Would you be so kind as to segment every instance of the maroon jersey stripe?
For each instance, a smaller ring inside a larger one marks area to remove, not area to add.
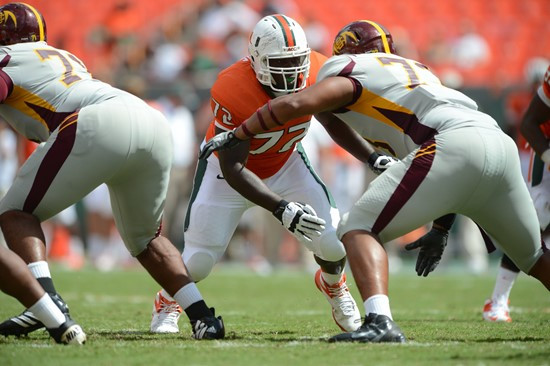
[[[379,234],[388,224],[408,201],[415,192],[427,175],[430,170],[434,160],[436,151],[435,146],[435,137],[426,142],[419,148],[418,152],[411,165],[381,212],[378,218],[374,224],[372,230],[373,234]]]
[[[63,123],[66,127],[60,130],[56,139],[49,150],[44,157],[39,167],[30,191],[25,201],[23,208],[23,212],[33,213],[36,208],[39,204],[50,187],[52,182],[70,154],[72,150],[76,137],[77,125],[76,121],[79,115],[74,114]]]

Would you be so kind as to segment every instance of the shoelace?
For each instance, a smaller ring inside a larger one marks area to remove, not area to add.
[[[160,309],[161,307],[159,314],[165,314],[165,316],[171,318],[175,319],[178,318],[181,311],[180,310],[179,304],[176,302],[161,302],[160,305]]]
[[[330,297],[337,300],[340,306],[338,307],[342,312],[343,314],[348,315],[353,315],[355,311],[355,303],[350,297],[349,291],[345,283],[340,283],[330,286],[325,283],[325,287],[328,292]]]
[[[329,294],[330,297],[333,298],[337,297],[339,298],[346,297],[349,293],[349,291],[346,285],[342,283],[338,283],[333,285],[328,285],[323,279],[322,281],[325,288]]]

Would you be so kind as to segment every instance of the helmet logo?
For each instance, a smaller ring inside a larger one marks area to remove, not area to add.
[[[346,31],[339,34],[334,42],[333,47],[333,54],[339,54],[340,52],[347,43],[347,37],[351,38],[357,44],[358,40],[356,36],[353,32],[349,31]]]
[[[16,28],[17,26],[17,21],[15,16],[13,12],[6,10],[5,10],[0,13],[0,24],[6,24],[9,18],[11,18]]]

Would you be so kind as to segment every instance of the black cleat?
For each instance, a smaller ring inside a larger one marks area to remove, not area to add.
[[[11,318],[5,321],[0,324],[0,335],[9,336],[11,335],[19,337],[40,329],[44,327],[43,323],[34,316],[32,312],[25,310],[24,312],[17,316]]]
[[[68,315],[65,315],[67,321],[57,328],[53,329],[46,329],[55,342],[59,344],[83,345],[86,341],[86,335],[80,326],[73,321]]]
[[[11,318],[1,323],[0,324],[0,335],[9,336],[23,336],[40,329],[44,328],[44,324],[34,316],[32,312],[26,310],[19,315]],[[69,315],[69,307],[58,294],[48,293],[54,302],[65,315]]]
[[[215,317],[215,311],[213,307],[211,309],[213,316],[204,317],[198,320],[191,321],[192,331],[193,332],[192,337],[196,339],[204,339],[208,340],[219,339],[223,339],[225,335],[225,330],[223,321],[221,316]]]
[[[67,315],[69,314],[69,307],[59,294],[55,293],[48,293],[52,299],[53,301],[62,312]]]
[[[398,325],[387,316],[373,313],[369,313],[362,326],[357,330],[353,332],[343,333],[332,337],[327,341],[332,342],[361,342],[365,343],[370,342],[374,343],[389,342],[402,343],[406,342],[406,339]]]

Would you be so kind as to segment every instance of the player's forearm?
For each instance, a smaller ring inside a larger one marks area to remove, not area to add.
[[[233,149],[226,151],[221,151],[218,156],[221,169],[226,182],[234,189],[245,198],[266,209],[271,211],[275,209],[282,198],[272,192],[256,174],[246,168],[250,147],[248,140]]]
[[[539,125],[534,122],[526,117],[521,127],[521,132],[529,144],[540,157],[549,147],[549,142],[540,129]]]
[[[289,96],[284,96],[270,101],[261,107],[234,131],[236,137],[242,140],[246,140],[257,134],[285,124],[289,120],[299,117],[302,113],[290,103]]]
[[[540,127],[541,124],[546,122],[550,117],[550,108],[536,95],[531,102],[523,118],[520,128],[521,133],[539,156],[542,157],[545,152],[549,150],[549,142]]]
[[[241,140],[246,140],[257,134],[275,127],[284,125],[287,121],[309,115],[335,110],[352,102],[355,95],[355,88],[353,83],[348,78],[342,77],[331,77],[305,89],[301,92],[278,97],[260,108],[248,119],[234,131],[235,136]]]
[[[364,163],[368,163],[369,156],[375,152],[374,148],[354,130],[349,126],[331,113],[322,113],[315,116],[321,123],[334,141],[360,161]]]
[[[229,185],[245,198],[261,207],[262,207],[271,212],[275,209],[282,198],[270,190],[260,178],[246,168],[242,168],[238,173],[231,173],[223,172],[224,177]]]

